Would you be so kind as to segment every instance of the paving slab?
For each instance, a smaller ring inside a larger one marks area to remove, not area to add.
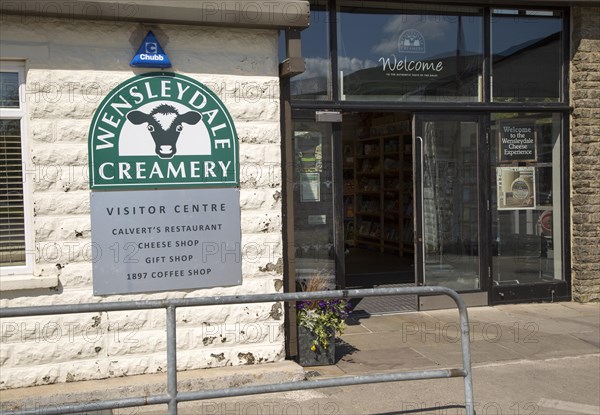
[[[522,359],[522,355],[514,351],[497,344],[482,340],[471,342],[471,363],[492,362],[516,360]],[[462,367],[462,353],[460,344],[439,343],[434,345],[426,345],[416,349],[421,354],[427,358],[432,360],[442,367]]]
[[[427,344],[450,343],[455,344],[461,338],[455,336],[454,331],[452,333],[439,330],[428,332],[423,332],[416,330],[406,330],[402,331],[384,332],[368,334],[363,334],[343,335],[340,340],[345,344],[347,348],[352,348],[362,351],[370,351],[377,352],[378,350],[397,347],[410,347],[417,348]]]
[[[426,324],[433,325],[438,321],[423,313],[403,313],[399,314],[379,316],[357,317],[356,319],[363,327],[367,328],[370,332],[377,333],[381,332],[400,331],[408,327],[420,326]],[[455,320],[458,321],[458,316]]]
[[[545,316],[550,318],[572,316],[576,316],[580,315],[579,310],[571,306],[564,305],[566,304],[573,304],[571,303],[532,303],[528,304],[517,304],[499,305],[492,308],[505,312],[511,315],[520,317],[521,318],[528,318],[531,316]],[[598,307],[597,305],[591,308]]]
[[[370,330],[359,322],[357,321],[352,321],[347,323],[347,326],[344,332],[344,334],[360,334],[371,333],[371,330]]]
[[[571,335],[592,345],[598,348],[600,348],[600,335],[599,331],[595,331],[572,333]]]
[[[517,353],[526,359],[534,360],[591,354],[600,353],[600,348],[580,339],[568,334],[548,334],[543,333],[527,338],[523,338],[518,341],[511,341],[507,339],[500,339],[497,344]]]
[[[357,351],[351,354],[343,356],[335,365],[347,374],[358,374],[381,373],[392,371],[408,370],[416,368],[429,368],[438,366],[434,361],[425,357],[421,354],[411,348],[404,347],[386,348],[380,349],[375,353],[371,351]]]
[[[567,302],[561,302],[560,305],[564,307],[569,308],[580,313],[590,314],[590,309],[600,320],[600,303],[589,303]]]
[[[414,347],[430,344],[447,343],[456,344],[460,342],[461,330],[459,322],[445,322],[436,320],[419,323],[406,323],[401,330],[396,330],[395,326],[389,331],[384,331],[383,327],[377,332],[345,334],[340,339],[362,350],[376,350],[380,348],[396,345],[401,347],[405,346]],[[469,337],[471,341],[483,340],[497,343],[501,338],[510,341],[519,341],[519,339],[528,338],[539,332],[538,325],[527,326],[523,323],[507,326],[494,323],[469,321]]]
[[[510,314],[502,310],[495,307],[476,307],[468,309],[469,320],[471,321],[485,323],[493,323],[510,325],[511,323],[515,322],[515,318]]]
[[[434,310],[419,312],[437,321],[448,322],[454,322],[460,320],[459,311],[455,308],[450,309]],[[468,310],[469,318],[473,309],[469,308]]]
[[[521,327],[527,327],[531,330],[536,330],[540,333],[554,334],[573,333],[593,331],[600,330],[600,326],[583,318],[585,317],[581,317],[578,319],[563,319],[559,318],[549,319],[532,319],[528,321],[521,321]]]

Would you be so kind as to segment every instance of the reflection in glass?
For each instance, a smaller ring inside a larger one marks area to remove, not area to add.
[[[18,73],[14,72],[0,72],[0,107],[7,108],[19,108],[19,94]]]
[[[317,123],[313,121],[302,121],[298,120],[293,122],[294,170],[294,248],[293,255],[297,281],[304,280],[318,274],[330,280],[332,287],[335,286],[335,263],[332,168],[331,125],[327,123]]]
[[[292,98],[296,100],[323,100],[330,99],[331,75],[331,71],[329,55],[329,47],[328,14],[325,6],[319,4],[327,2],[321,2],[311,5],[310,22],[310,26],[301,32],[301,39],[302,55],[305,62],[306,68],[303,73],[293,77],[291,81],[291,90]]]
[[[492,100],[497,101],[526,101],[555,102],[560,100],[562,50],[562,17],[560,12],[532,12],[524,10],[494,10],[491,25],[492,47]]]
[[[508,285],[530,283],[540,283],[562,279],[562,241],[560,223],[561,212],[560,197],[560,130],[561,126],[560,115],[497,113],[492,116],[492,136],[497,144],[492,146],[492,190],[493,280],[495,285]],[[503,178],[498,173],[509,172],[516,169],[528,170],[533,172],[535,182],[533,208],[526,206],[502,207],[502,184],[498,184]],[[536,157],[532,161],[529,155],[523,155],[523,161],[515,160],[503,161],[498,156],[511,145],[515,148],[524,146],[525,137],[512,132],[510,126],[531,126]]]
[[[457,12],[447,8],[424,12],[416,12],[404,8],[398,9],[379,3],[381,8],[359,8],[341,7],[338,17],[338,66],[341,83],[342,99],[414,101],[479,101],[481,86],[483,19],[480,10],[464,8]]]
[[[423,126],[423,184],[423,226],[425,270],[424,281],[426,285],[442,285],[458,290],[474,290],[479,288],[479,266],[477,166],[478,123],[461,121],[424,121]]]

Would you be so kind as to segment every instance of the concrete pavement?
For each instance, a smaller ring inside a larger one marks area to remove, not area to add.
[[[552,303],[469,308],[475,407],[477,414],[544,415],[581,414],[600,415],[600,304]],[[352,318],[344,335],[337,342],[337,365],[305,368],[309,380],[338,376],[376,373],[403,370],[435,369],[460,366],[461,360],[457,310],[440,310],[436,311],[377,316],[357,316]],[[455,378],[330,388],[281,394],[216,400],[209,402],[181,405],[182,412],[192,414],[403,414],[430,414],[441,415],[464,414],[464,391],[462,378]]]
[[[600,304],[555,303],[469,308],[475,405],[477,414],[532,414],[541,415],[570,414],[600,414]],[[407,370],[460,367],[461,358],[458,325],[458,312],[454,310],[435,311],[378,316],[355,316],[337,343],[337,365],[303,368],[308,380],[339,376]],[[181,404],[180,413],[201,414],[464,414],[463,379],[449,379],[375,384],[252,396]],[[41,399],[41,389],[29,388],[24,390],[0,392],[1,400],[17,399],[19,393],[26,393],[32,398]],[[114,414],[166,413],[165,406],[117,409]],[[126,378],[97,381],[96,387],[108,391],[110,382],[127,383]],[[283,381],[266,374],[260,374],[261,382]],[[289,373],[297,378],[299,369],[287,361]],[[258,365],[252,369],[258,372],[270,365]],[[62,385],[52,385],[59,391]],[[249,367],[238,368],[241,373]],[[237,368],[226,368],[235,372]]]
[[[600,304],[555,303],[543,304],[510,305],[469,309],[474,391],[477,413],[490,414],[600,414]],[[458,331],[458,312],[454,310],[437,311],[357,318],[342,337],[342,352],[335,367],[312,368],[316,377],[379,372],[389,370],[411,370],[431,368],[460,367],[461,358]],[[341,399],[339,393],[328,395],[340,403],[356,402],[351,408],[343,407],[350,413],[430,413],[435,414],[462,413],[463,395],[462,379],[453,379],[372,385],[348,388],[340,392],[348,399]],[[356,400],[360,394],[370,399]]]

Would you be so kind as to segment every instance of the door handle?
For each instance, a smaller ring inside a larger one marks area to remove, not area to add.
[[[421,266],[421,271],[422,279],[421,284],[425,284],[425,255],[424,232],[424,220],[423,216],[424,202],[424,152],[423,154],[424,144],[422,136],[415,136],[415,145],[418,149],[418,159],[415,156],[415,163],[418,160],[418,180],[415,180],[415,185],[419,185],[420,205],[420,209],[414,209],[415,219],[420,222],[421,225],[418,231],[415,222],[415,252],[418,252],[416,244],[420,244],[421,248],[421,264],[415,266]],[[416,218],[416,214],[421,217]]]

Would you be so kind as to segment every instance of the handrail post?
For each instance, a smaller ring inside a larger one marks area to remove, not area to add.
[[[167,306],[166,312],[167,358],[167,391],[170,399],[168,403],[168,411],[169,415],[177,415],[178,411],[177,406],[177,378],[176,337],[176,307],[172,304]]]
[[[461,297],[453,290],[449,290],[447,294],[456,302],[459,312],[461,331],[461,345],[463,368],[465,372],[464,381],[464,385],[465,407],[467,415],[475,415],[474,406],[471,360],[470,341],[470,331],[468,319],[468,313],[466,305]]]

